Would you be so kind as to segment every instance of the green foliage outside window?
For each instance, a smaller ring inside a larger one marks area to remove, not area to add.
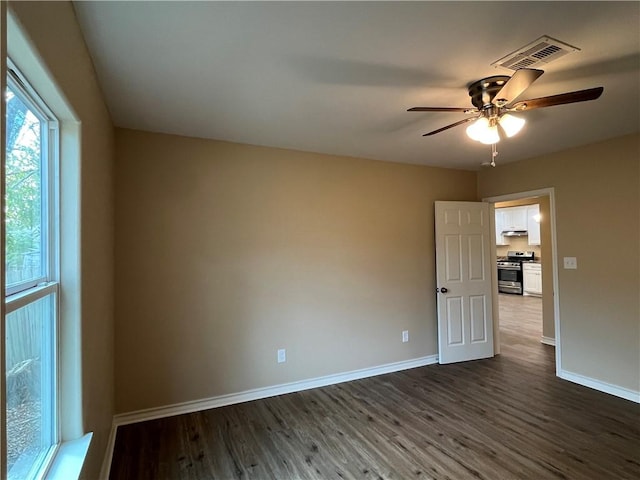
[[[9,90],[7,96],[6,177],[6,276],[8,285],[39,277],[42,273],[42,197],[40,122],[20,99]]]

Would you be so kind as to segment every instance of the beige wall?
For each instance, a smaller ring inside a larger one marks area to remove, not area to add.
[[[476,200],[476,173],[339,157],[116,129],[116,411],[124,412],[200,399],[437,354],[434,249],[434,200]],[[287,349],[287,363],[276,364],[276,349]],[[401,343],[401,330],[410,330],[410,343]]]
[[[541,239],[540,253],[541,259],[542,280],[543,314],[543,336],[549,339],[555,339],[554,289],[553,268],[553,250],[551,228],[550,200],[549,196],[544,196],[537,199],[540,206],[541,221],[540,219]]]
[[[61,197],[62,207],[62,243],[63,255],[69,254],[69,242],[76,242],[75,258],[64,257],[61,275],[63,284],[62,307],[70,312],[77,309],[80,336],[77,347],[81,349],[81,405],[72,406],[83,410],[83,430],[95,432],[83,472],[84,478],[93,479],[98,477],[112,421],[114,392],[113,355],[113,129],[71,2],[10,2],[12,14],[29,40],[75,116],[75,123],[63,118],[63,129],[61,166],[63,178]],[[67,136],[75,131],[81,132],[79,145]],[[68,162],[80,162],[73,168]],[[19,67],[20,59],[16,58]]]
[[[559,287],[561,351],[561,365],[563,370],[634,391],[640,391],[640,198],[640,136],[632,135],[539,158],[504,165],[494,169],[481,171],[478,176],[479,194],[482,198],[549,187],[555,188],[557,240],[559,264]],[[566,270],[561,267],[564,256],[577,256],[578,270]]]

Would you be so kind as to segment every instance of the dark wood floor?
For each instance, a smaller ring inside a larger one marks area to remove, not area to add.
[[[448,365],[435,365],[207,411],[119,427],[110,479],[453,479],[640,479],[640,405],[558,379],[554,374],[554,348],[540,343],[541,324],[530,319],[518,322],[518,312],[535,312],[541,300],[519,297],[501,299],[502,355],[492,359]]]

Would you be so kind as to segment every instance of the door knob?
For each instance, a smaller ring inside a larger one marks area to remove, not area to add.
[[[443,288],[440,288],[440,292],[443,293],[447,293],[448,291],[449,290],[445,287],[441,287]]]

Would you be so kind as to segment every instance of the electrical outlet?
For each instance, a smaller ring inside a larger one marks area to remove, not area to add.
[[[402,330],[402,342],[405,343],[409,341],[409,334],[408,330],[404,330],[403,332]]]
[[[277,354],[277,361],[278,363],[282,363],[286,362],[286,350],[284,349],[278,349]]]
[[[577,269],[577,258],[575,257],[564,257],[564,269]]]

